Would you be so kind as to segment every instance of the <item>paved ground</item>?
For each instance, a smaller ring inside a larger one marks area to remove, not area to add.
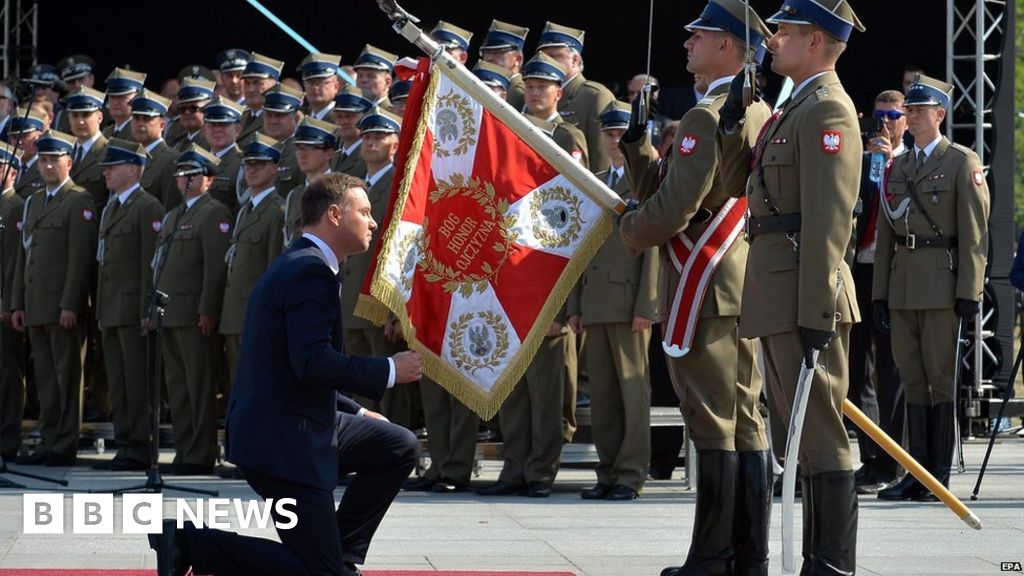
[[[649,484],[642,499],[632,503],[583,503],[576,492],[592,483],[592,473],[585,470],[565,470],[559,475],[555,495],[545,502],[521,498],[488,499],[474,495],[401,494],[373,543],[367,568],[565,570],[583,576],[657,575],[662,567],[683,559],[691,530],[695,496],[679,479]],[[893,504],[862,497],[859,534],[858,575],[976,575],[1000,573],[1000,562],[1024,562],[1024,438],[1012,437],[997,444],[978,502],[968,502],[985,523],[984,531],[972,531],[940,504]],[[155,567],[144,536],[26,535],[22,534],[22,490],[0,490],[0,567],[132,568]],[[34,469],[39,472],[64,476],[75,489],[108,490],[137,479],[131,475],[95,472],[81,465],[71,469]],[[986,447],[976,442],[965,446],[967,472],[953,477],[953,490],[967,503]],[[189,485],[217,487],[224,497],[252,498],[252,493],[244,483],[210,479],[192,479]],[[780,573],[780,506],[775,506],[772,527],[772,574]],[[485,463],[478,481],[487,482],[497,478],[497,463]],[[44,486],[38,482],[27,481],[32,490]]]

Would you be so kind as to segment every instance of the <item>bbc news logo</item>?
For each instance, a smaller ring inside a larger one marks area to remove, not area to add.
[[[73,494],[71,501],[71,520],[70,533],[75,534],[115,534],[115,529],[121,534],[159,534],[162,530],[165,499],[159,494],[126,494],[121,497],[121,511],[118,515],[113,494]],[[228,519],[233,511],[241,529],[274,527],[279,530],[287,530],[296,527],[298,518],[294,511],[296,500],[290,498],[261,501],[216,498],[215,499],[167,499],[174,502],[176,525],[182,529],[187,521],[197,528],[232,529]],[[68,528],[64,496],[60,494],[23,494],[23,534],[64,534]],[[273,511],[282,521],[275,521]]]

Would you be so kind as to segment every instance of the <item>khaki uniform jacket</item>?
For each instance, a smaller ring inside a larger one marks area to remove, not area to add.
[[[99,262],[99,275],[97,297],[97,317],[104,328],[123,326],[139,326],[148,303],[153,277],[152,263],[157,238],[164,216],[164,211],[159,201],[140,187],[131,194],[126,202],[111,215],[112,200],[104,210],[100,219],[97,258]]]
[[[695,242],[707,228],[707,223],[694,221],[704,210],[716,214],[729,198],[742,195],[750,159],[738,150],[723,153],[715,144],[720,109],[724,105],[729,85],[724,84],[717,87],[684,115],[677,130],[671,153],[664,161],[668,163],[664,180],[658,186],[656,178],[644,180],[645,184],[657,190],[638,190],[636,195],[649,197],[639,210],[624,215],[620,223],[621,235],[627,249],[634,254],[654,246],[663,245],[682,231]],[[740,240],[735,242],[720,263],[707,289],[700,313],[700,318],[740,316],[747,255],[747,243]],[[648,139],[633,143],[621,143],[630,172],[646,173],[653,162],[654,152]],[[661,265],[665,270],[662,292],[668,303],[674,299],[681,277],[669,255],[669,249],[666,245],[661,252]],[[759,102],[748,109],[744,129],[752,142],[771,112],[765,104]],[[723,177],[722,170],[731,170],[743,178]]]
[[[167,146],[166,142],[160,142],[149,152],[150,158],[147,162],[140,180],[140,186],[161,203],[167,211],[181,202],[181,194],[177,187],[173,173],[176,167],[177,153]]]
[[[784,233],[763,234],[752,238],[749,252],[740,328],[740,337],[752,338],[794,331],[800,327],[832,332],[838,324],[848,324],[860,321],[852,276],[844,257],[853,232],[853,209],[859,194],[863,147],[860,138],[856,109],[834,72],[828,72],[811,81],[787,103],[780,118],[767,129],[761,140],[764,149],[751,177],[748,191],[750,216],[769,217],[766,195],[775,202],[781,215],[800,213],[799,253]],[[727,150],[750,141],[739,133],[723,136],[721,145]]]
[[[511,107],[518,111],[522,111],[525,104],[525,82],[520,73],[515,73],[510,80],[510,85],[506,93],[507,95],[506,100]]]
[[[346,155],[339,149],[332,160],[331,165],[332,171],[344,173],[353,176],[365,179],[367,170],[365,162],[362,157],[361,152],[361,142],[350,154]]]
[[[49,203],[45,203],[46,189],[34,194],[25,204],[22,231],[22,244],[25,250],[19,252],[13,294],[13,310],[25,310],[27,326],[56,325],[61,309],[82,314],[85,308],[89,287],[90,270],[94,261],[97,235],[98,215],[91,195],[69,179]]]
[[[659,273],[658,248],[650,248],[643,253],[641,258],[631,257],[618,233],[613,233],[605,241],[584,272],[566,307],[567,316],[581,316],[584,324],[613,323],[631,323],[635,315],[657,322],[662,319],[664,307],[663,293],[659,294]],[[613,189],[624,199],[632,198],[628,179],[624,173]],[[598,178],[608,184],[608,171],[596,174]]]
[[[261,200],[255,210],[251,210],[251,201],[246,203],[239,212],[228,253],[228,268],[223,305],[220,316],[220,334],[239,335],[243,333],[247,300],[253,287],[270,264],[283,250],[284,201],[275,190]]]
[[[353,314],[364,280],[377,249],[384,230],[383,225],[384,217],[390,201],[392,183],[395,176],[395,169],[393,165],[390,170],[381,177],[377,181],[367,192],[371,206],[371,215],[378,224],[378,228],[368,250],[362,253],[350,256],[345,261],[342,266],[343,277],[342,284],[342,324],[346,330],[353,329],[367,329],[375,327],[372,323]]]
[[[18,195],[14,189],[10,188],[0,195],[0,220],[4,227],[0,231],[2,246],[0,266],[0,310],[7,312],[13,311],[12,304],[18,256],[23,251],[21,237],[22,222],[25,200]]]
[[[102,131],[103,135],[108,139],[116,138],[128,140],[134,140],[132,136],[130,117],[129,120],[120,130],[116,130],[116,125],[112,123],[107,125]]]
[[[563,94],[558,105],[558,110],[563,120],[579,129],[585,135],[590,155],[590,169],[595,172],[607,170],[611,163],[601,141],[600,116],[607,106],[616,98],[603,84],[587,80],[580,72],[563,87]]]
[[[178,120],[174,120],[168,129],[165,138],[167,145],[179,154],[185,151],[192,142],[208,150],[209,150],[209,145],[202,132],[201,128],[192,139],[189,139],[187,131],[183,128]]]
[[[559,115],[554,115],[551,121],[526,113],[526,118],[548,135],[557,145],[568,153],[585,167],[589,168],[589,159],[588,148],[585,136],[579,129],[561,119]]]
[[[16,193],[23,199],[26,199],[36,192],[45,188],[45,184],[38,170],[38,155],[32,165],[20,175],[15,186]]]
[[[241,119],[242,128],[236,141],[244,144],[250,138],[263,128],[263,118],[262,113],[257,116],[253,110],[248,109],[243,112]]]
[[[956,299],[981,301],[987,260],[990,195],[979,158],[974,151],[950,142],[943,136],[919,172],[915,170],[914,148],[896,158],[886,179],[886,194],[881,200],[894,208],[909,198],[911,185],[916,191],[920,202],[946,238],[956,238],[956,249],[918,247],[914,250],[895,244],[896,236],[916,235],[933,238],[937,235],[912,199],[904,216],[893,223],[879,211],[872,300],[887,300],[891,309],[919,310],[953,308]]]
[[[156,261],[166,256],[167,261],[157,288],[169,295],[170,299],[166,308],[165,325],[169,328],[198,326],[198,315],[217,317],[222,307],[226,270],[224,259],[230,242],[231,215],[227,208],[207,194],[203,194],[190,209],[184,202],[165,216],[158,240]],[[173,229],[175,231],[168,250],[169,237]]]
[[[281,144],[281,158],[278,164],[277,173],[275,177],[274,184],[277,194],[283,198],[293,189],[304,184],[305,180],[305,176],[301,171],[298,165],[295,152],[294,137],[291,136]]]
[[[233,218],[237,213],[239,201],[239,178],[242,160],[241,150],[236,144],[232,144],[228,151],[220,156],[220,163],[217,167],[213,182],[209,188],[207,193],[229,209]]]
[[[105,152],[108,142],[104,136],[100,135],[89,150],[77,165],[73,165],[70,174],[71,179],[78,185],[86,189],[92,196],[96,209],[101,211],[107,201],[109,193],[103,175],[103,167],[99,164],[105,156]]]

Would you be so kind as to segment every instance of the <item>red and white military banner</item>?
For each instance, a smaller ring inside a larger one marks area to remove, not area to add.
[[[665,327],[662,345],[667,355],[674,357],[684,357],[690,350],[706,291],[715,271],[743,230],[747,203],[747,198],[729,200],[710,221],[708,226],[694,244],[683,231],[669,241],[669,255],[680,277],[676,292],[673,298],[669,319]]]
[[[552,158],[527,144],[522,131],[533,129],[499,119],[501,105],[473,95],[475,79],[461,66],[453,68],[421,59],[408,101],[396,166],[399,176],[377,257],[364,285],[356,313],[380,324],[392,313],[400,321],[409,346],[423,354],[425,373],[482,417],[492,417],[528,367],[550,325],[587,264],[612,229],[611,212],[582,190],[593,183],[584,169],[566,158]]]

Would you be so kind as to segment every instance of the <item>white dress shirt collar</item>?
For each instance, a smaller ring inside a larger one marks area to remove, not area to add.
[[[375,173],[371,175],[367,175],[366,181],[368,188],[372,188],[389,170],[393,168],[393,163],[389,163],[383,167]]]
[[[325,242],[315,235],[309,232],[303,232],[302,237],[306,238],[313,242],[322,252],[328,265],[336,276],[340,270],[339,260],[334,252]]]

